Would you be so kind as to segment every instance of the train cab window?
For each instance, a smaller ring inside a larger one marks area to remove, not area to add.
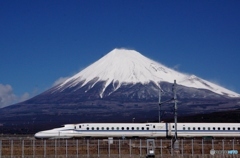
[[[191,130],[190,126],[189,128],[188,126],[188,130]]]
[[[142,127],[142,130],[144,130],[144,127]]]
[[[129,130],[129,127],[127,127],[127,130]]]
[[[122,130],[124,130],[124,127],[122,127]]]
[[[149,127],[147,127],[147,130],[149,130]]]
[[[112,127],[112,130],[114,130],[114,127]]]
[[[183,130],[185,130],[185,127],[183,127]]]
[[[88,130],[89,130],[89,127],[85,128]]]
[[[104,130],[104,127],[102,127],[102,130]]]
[[[233,127],[232,130],[235,130],[235,127]],[[230,128],[229,127],[229,129],[230,129]]]
[[[134,127],[132,127],[132,130],[134,130]]]
[[[198,130],[201,130],[200,126],[199,128],[198,126]]]
[[[215,130],[215,127],[213,127],[213,130]]]
[[[94,127],[92,127],[92,130],[94,130]]]
[[[225,127],[223,127],[223,130],[225,130]]]

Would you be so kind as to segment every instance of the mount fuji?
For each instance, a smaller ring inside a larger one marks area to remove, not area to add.
[[[42,124],[45,128],[45,124],[58,125],[64,123],[87,122],[129,122],[133,117],[138,122],[158,119],[158,103],[159,91],[162,90],[162,100],[172,98],[172,85],[175,79],[177,83],[177,96],[179,108],[178,109],[179,115],[183,116],[193,114],[214,112],[240,108],[240,94],[234,92],[196,76],[178,72],[144,56],[135,50],[119,49],[115,49],[110,52],[95,62],[67,80],[28,100],[2,109],[0,109],[0,120],[12,120],[10,118],[21,120],[31,120],[36,124],[38,121],[38,128]],[[162,106],[166,118],[172,116],[171,109],[172,105],[170,103]],[[20,120],[19,124],[23,123]]]
[[[100,98],[104,98],[119,90],[122,86],[129,85],[137,85],[135,84],[147,85],[151,83],[156,88],[161,89],[160,82],[168,82],[172,83],[174,79],[177,80],[179,85],[199,89],[205,89],[217,94],[222,95],[222,97],[240,97],[240,94],[238,94],[229,90],[207,81],[200,78],[194,75],[189,75],[178,72],[163,65],[147,58],[138,52],[133,50],[119,49],[114,49],[106,55],[88,67],[59,85],[52,89],[53,93],[58,92],[63,92],[67,89],[71,89],[74,88],[74,92],[84,87],[86,87],[85,93],[92,90],[97,83],[102,83],[101,87],[98,94]]]

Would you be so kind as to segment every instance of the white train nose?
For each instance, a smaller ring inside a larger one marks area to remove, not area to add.
[[[42,132],[39,132],[37,133],[33,136],[37,139],[41,139],[42,137]]]
[[[58,137],[58,131],[54,131],[48,130],[46,131],[42,131],[38,132],[33,136],[37,139],[49,139],[53,138]]]

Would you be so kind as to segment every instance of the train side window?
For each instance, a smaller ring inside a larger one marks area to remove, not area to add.
[[[215,127],[213,127],[213,130],[215,130]]]
[[[94,130],[94,127],[92,127],[92,130]]]
[[[79,128],[81,128],[81,125],[79,125]]]
[[[233,127],[233,130],[235,130],[235,127]]]
[[[97,130],[99,130],[99,127],[97,127]]]
[[[117,130],[119,130],[119,127],[117,127]]]
[[[221,130],[219,126],[218,129],[219,130]]]
[[[122,127],[122,130],[124,130],[124,127]]]
[[[102,127],[102,130],[104,130],[104,127]]]
[[[174,126],[171,127],[174,128]]]
[[[188,126],[188,130],[191,130],[190,126],[189,128]]]
[[[89,127],[87,127],[87,130],[89,130]]]
[[[134,127],[132,127],[132,130],[134,130]]]
[[[208,126],[208,130],[211,130],[210,126],[209,128]]]
[[[183,130],[185,130],[185,127],[183,127]]]
[[[147,127],[147,130],[149,130],[149,127]]]
[[[129,127],[127,127],[127,130],[129,130]]]
[[[137,130],[139,130],[139,127],[137,127]]]
[[[107,127],[107,130],[109,130],[109,127]]]
[[[203,130],[205,130],[205,127],[203,127]]]
[[[238,130],[240,130],[240,127],[238,127]]]
[[[112,130],[114,130],[114,127],[112,127]]]
[[[198,126],[198,130],[201,130],[200,126],[199,128]]]
[[[144,127],[142,127],[142,130],[144,130]]]
[[[153,128],[155,128],[155,125],[153,125]]]
[[[228,127],[228,130],[230,130],[230,127]]]
[[[193,130],[195,130],[195,127],[193,127]]]
[[[223,130],[225,130],[225,127],[223,127]]]

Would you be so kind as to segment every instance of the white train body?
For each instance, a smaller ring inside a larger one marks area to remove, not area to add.
[[[42,139],[70,138],[93,137],[153,137],[151,138],[158,137],[170,137],[175,135],[175,123],[82,123],[80,124],[68,124],[63,127],[39,132],[35,134],[35,138]],[[203,137],[207,136],[216,137],[240,137],[240,123],[177,123],[177,133],[178,137]]]

